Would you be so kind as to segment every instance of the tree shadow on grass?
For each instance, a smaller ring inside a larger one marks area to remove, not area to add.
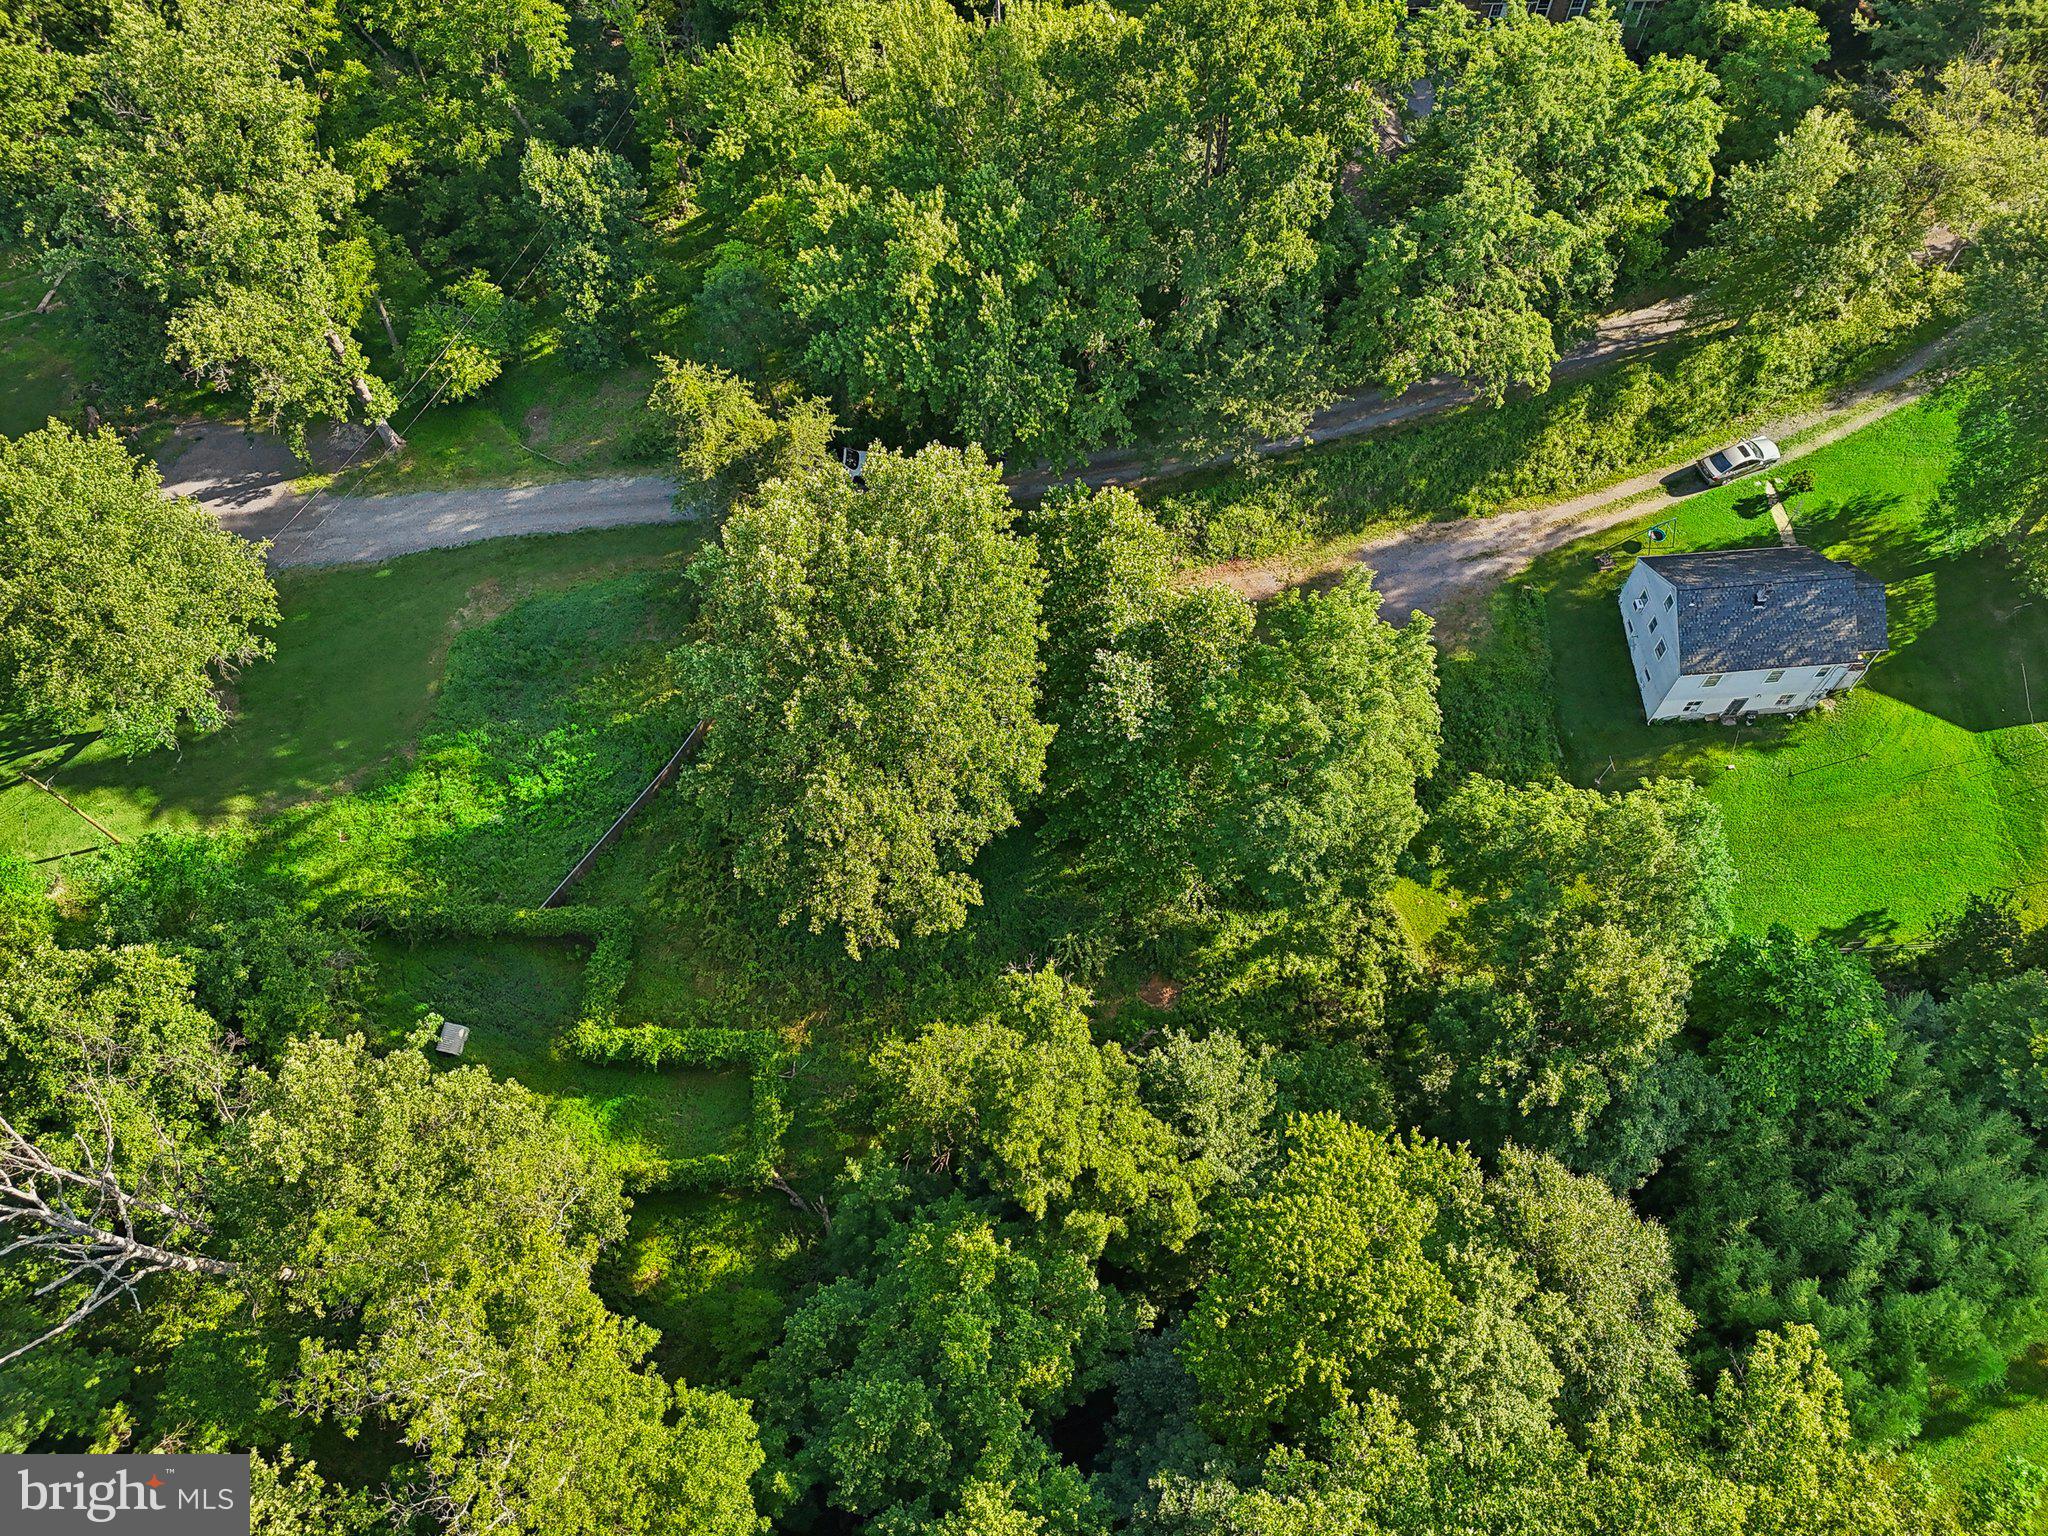
[[[1937,534],[1923,521],[1902,516],[1898,497],[1865,494],[1819,509],[1806,521],[1816,543],[1887,582],[1889,651],[1871,670],[1867,687],[1972,732],[1987,732],[2048,720],[2048,602],[2025,589],[2004,561],[1988,550],[1950,551],[1939,546]]]
[[[1862,950],[1887,947],[1896,940],[1902,927],[1890,913],[1870,908],[1840,923],[1819,928],[1816,937],[1843,949]]]

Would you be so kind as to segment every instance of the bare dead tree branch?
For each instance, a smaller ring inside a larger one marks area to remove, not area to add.
[[[34,1295],[50,1295],[77,1284],[89,1285],[85,1295],[63,1319],[32,1340],[0,1354],[1,1366],[62,1335],[101,1307],[124,1298],[139,1308],[138,1286],[151,1276],[167,1273],[229,1277],[239,1272],[234,1264],[138,1235],[137,1218],[164,1223],[175,1234],[208,1232],[204,1221],[174,1206],[131,1191],[115,1176],[113,1126],[102,1105],[100,1146],[96,1147],[82,1133],[74,1136],[82,1167],[73,1168],[53,1158],[4,1116],[0,1116],[0,1254],[0,1262],[13,1257],[37,1258],[53,1266],[55,1276],[36,1287]]]
[[[796,1208],[817,1220],[828,1236],[831,1229],[831,1220],[827,1202],[821,1197],[814,1199],[808,1198],[795,1189],[778,1170],[772,1170],[768,1181],[771,1187],[784,1194]]]

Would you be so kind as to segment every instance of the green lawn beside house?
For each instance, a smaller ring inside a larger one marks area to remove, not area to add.
[[[1919,403],[1798,463],[1814,476],[1814,489],[1791,504],[1800,541],[1861,566],[1887,582],[1892,649],[1840,705],[1802,718],[1732,728],[1711,722],[1645,725],[1624,642],[1616,597],[1650,522],[1584,541],[1540,562],[1526,578],[1545,594],[1564,770],[1574,781],[1612,789],[1663,774],[1695,778],[1723,810],[1742,883],[1736,897],[1739,923],[1752,930],[1776,922],[1858,943],[1909,938],[1968,892],[2010,890],[2039,912],[2048,908],[2048,603],[2021,587],[1995,553],[1944,548],[1936,507],[1954,447],[1954,419],[1940,403]],[[1776,537],[1770,518],[1753,507],[1754,481],[1701,494],[1662,518],[1660,552],[1771,544]]]

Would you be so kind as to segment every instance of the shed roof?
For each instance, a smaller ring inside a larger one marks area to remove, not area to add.
[[[1850,564],[1798,545],[1644,557],[1644,563],[1676,588],[1676,614],[1682,675],[1842,664],[1883,651],[1888,644],[1884,584]]]

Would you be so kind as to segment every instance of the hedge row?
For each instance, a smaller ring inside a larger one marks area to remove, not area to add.
[[[645,1187],[673,1190],[726,1188],[761,1182],[775,1170],[790,1121],[782,1090],[783,1053],[779,1041],[767,1032],[707,1026],[621,1026],[617,1011],[633,963],[633,923],[626,909],[588,906],[540,910],[459,898],[431,905],[379,901],[360,904],[349,915],[356,926],[381,930],[405,939],[570,940],[590,943],[577,1019],[566,1038],[571,1049],[583,1061],[600,1065],[630,1065],[651,1071],[747,1066],[751,1079],[751,1112],[735,1146],[670,1164],[666,1173]]]

